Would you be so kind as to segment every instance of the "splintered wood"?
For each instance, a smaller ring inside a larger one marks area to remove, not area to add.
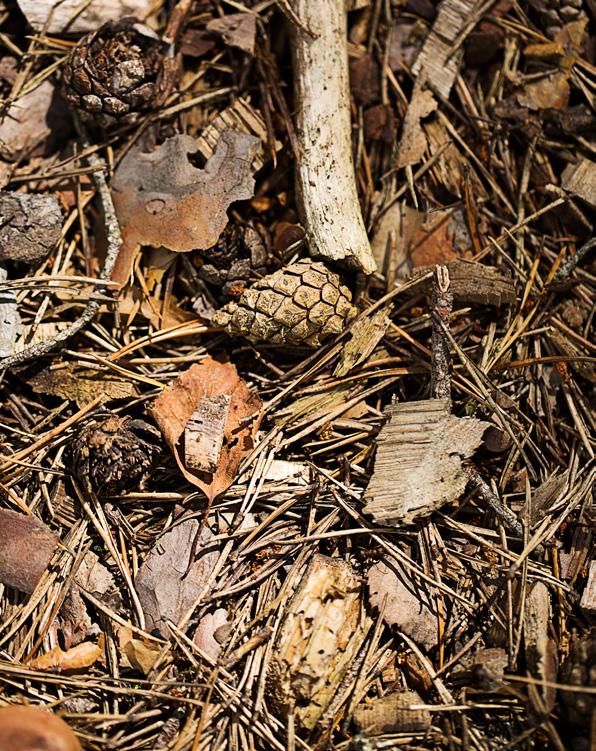
[[[427,516],[446,503],[456,500],[465,490],[470,471],[463,463],[481,444],[483,434],[489,424],[475,418],[458,418],[450,414],[449,400],[444,399],[433,399],[424,401],[404,403],[390,406],[386,411],[389,420],[380,433],[373,475],[364,496],[366,503],[365,509],[378,523],[399,526],[411,523],[419,517]]]
[[[455,300],[459,302],[474,303],[499,307],[504,304],[513,304],[516,300],[515,280],[493,267],[470,261],[458,260],[446,264],[450,279],[450,289]],[[416,269],[413,273],[414,278],[423,275],[433,267],[425,266]],[[431,282],[425,283],[425,289],[429,291],[431,286]]]
[[[185,464],[189,469],[207,472],[214,472],[217,466],[225,435],[225,427],[230,407],[230,396],[225,394],[203,397],[186,425],[184,433],[185,455]]]
[[[371,622],[363,613],[361,594],[361,582],[350,565],[343,560],[330,558],[317,554],[313,558],[297,590],[287,608],[283,622],[275,640],[267,682],[267,692],[277,712],[287,718],[293,713],[298,724],[308,730],[314,729],[335,695],[343,679],[362,646]]]

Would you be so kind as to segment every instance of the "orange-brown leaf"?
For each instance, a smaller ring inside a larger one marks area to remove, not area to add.
[[[38,670],[63,672],[68,671],[77,671],[91,666],[98,660],[102,653],[102,645],[85,641],[65,651],[58,647],[52,649],[29,663],[30,668]]]
[[[261,401],[239,376],[234,365],[220,363],[207,356],[200,364],[196,364],[180,375],[174,384],[157,397],[150,411],[170,447],[185,478],[204,492],[210,501],[225,490],[233,483],[242,460],[253,448],[255,435],[259,420],[247,421],[250,416],[255,414],[261,407]],[[224,439],[216,469],[212,473],[193,471],[184,466],[180,444],[187,423],[204,397],[225,396],[230,396],[230,406],[224,429]]]

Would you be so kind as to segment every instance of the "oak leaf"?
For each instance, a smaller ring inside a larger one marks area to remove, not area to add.
[[[125,156],[115,172],[112,187],[114,204],[123,239],[112,277],[119,284],[124,284],[130,275],[136,249],[143,246],[164,247],[175,252],[188,252],[195,249],[204,250],[214,247],[228,222],[227,209],[232,202],[251,198],[254,192],[254,180],[252,174],[252,161],[261,142],[255,137],[229,129],[221,135],[214,154],[207,162],[204,169],[199,169],[192,164],[190,157],[198,152],[196,140],[186,135],[178,135],[166,140],[158,150],[148,153],[133,149]]]
[[[220,363],[207,356],[200,364],[196,364],[180,375],[173,385],[158,396],[150,410],[150,414],[156,422],[173,453],[180,469],[186,479],[202,490],[210,501],[223,492],[234,482],[242,459],[252,450],[259,419],[249,420],[261,407],[261,401],[239,376],[234,365]],[[218,461],[213,472],[191,471],[183,462],[183,450],[180,444],[187,424],[203,400],[209,400],[221,396],[229,397],[228,412],[224,427],[224,434]]]

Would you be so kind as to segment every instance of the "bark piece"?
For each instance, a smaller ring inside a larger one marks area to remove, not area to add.
[[[167,531],[159,537],[141,566],[135,580],[135,586],[145,615],[147,632],[156,632],[165,638],[169,638],[170,631],[166,620],[172,621],[176,625],[198,596],[217,561],[219,554],[217,547],[210,543],[213,534],[207,527],[203,528],[200,535],[193,560],[189,567],[189,559],[195,538],[200,528],[200,520],[190,518],[175,521]]]
[[[499,307],[504,304],[514,304],[517,298],[514,280],[493,267],[470,261],[457,260],[446,263],[451,283],[450,288],[456,302],[475,303]],[[431,266],[423,266],[415,269],[413,276],[421,276],[430,270]],[[425,283],[425,287],[430,293],[431,282]]]
[[[207,356],[200,364],[193,366],[180,375],[172,387],[165,389],[155,401],[150,411],[172,451],[181,470],[187,480],[203,490],[210,501],[228,488],[235,479],[241,461],[253,448],[255,435],[258,428],[258,419],[251,420],[261,407],[261,401],[255,393],[251,392],[232,364],[222,364]],[[218,466],[211,472],[191,471],[182,460],[179,442],[189,421],[203,398],[229,397],[229,409],[225,423],[224,440],[220,450]]]
[[[553,109],[558,110],[562,110],[568,107],[571,90],[569,82],[569,73],[558,71],[537,80],[525,83],[524,87],[517,93],[516,98],[519,104],[532,110]]]
[[[59,617],[59,624],[63,643],[66,650],[83,642],[90,636],[99,636],[99,627],[92,622],[87,610],[85,603],[82,598],[78,587],[72,586],[60,610]]]
[[[573,195],[577,196],[592,206],[596,206],[596,162],[583,157],[577,164],[568,165],[563,172],[562,177],[562,188]]]
[[[383,612],[383,620],[389,626],[396,626],[424,649],[429,650],[438,644],[438,624],[436,612],[433,611],[429,593],[416,582],[408,577],[393,564],[379,561],[370,568],[367,576],[370,606]]]
[[[226,394],[214,396],[205,396],[199,402],[197,407],[187,422],[184,432],[184,444],[185,466],[190,469],[213,473],[217,467],[225,435],[225,427],[228,417],[230,406],[230,396]]]
[[[30,25],[37,31],[43,31],[48,34],[58,34],[67,32],[71,34],[80,33],[94,30],[109,20],[126,16],[146,17],[154,7],[152,0],[17,0],[19,7]]]
[[[422,120],[434,112],[438,105],[437,101],[430,90],[424,87],[424,78],[420,77],[416,80],[412,96],[405,117],[399,145],[397,164],[398,168],[416,164],[421,160],[427,145],[427,141],[422,125]]]
[[[30,751],[35,750],[42,751],[82,751],[76,736],[69,726],[57,715],[40,707],[24,705],[5,705],[0,708],[0,748],[6,751]]]
[[[317,554],[313,558],[288,606],[274,645],[267,680],[267,692],[277,713],[286,719],[293,708],[297,724],[308,730],[313,730],[333,698],[343,678],[361,647],[371,622],[362,614],[361,583],[350,565],[343,560],[330,558]]]
[[[227,209],[232,202],[252,198],[254,187],[251,165],[260,142],[255,137],[234,131],[226,131],[219,140],[215,153],[202,170],[193,166],[188,158],[199,151],[194,139],[185,135],[177,135],[165,141],[157,151],[145,153],[132,149],[122,161],[115,173],[113,183],[113,198],[123,240],[112,278],[122,285],[128,278],[136,249],[141,246],[164,247],[175,252],[188,252],[195,249],[205,250],[214,246],[227,223]]]
[[[233,103],[218,114],[201,133],[196,142],[198,152],[208,161],[215,152],[219,141],[225,131],[231,130],[258,138],[261,143],[259,147],[255,149],[255,154],[253,158],[253,166],[256,173],[263,167],[267,158],[263,144],[267,143],[267,132],[265,122],[259,111],[254,108],[246,99],[238,98]],[[281,148],[281,143],[276,140],[276,149]]]
[[[221,35],[226,44],[240,49],[250,55],[254,54],[255,41],[256,35],[256,15],[248,12],[241,12],[213,19],[207,23],[206,29],[217,34]]]
[[[17,336],[21,327],[21,321],[15,292],[8,287],[4,288],[3,285],[7,278],[7,274],[6,269],[0,266],[0,357],[6,357],[13,354]]]
[[[69,362],[65,366],[56,368],[49,367],[41,371],[27,381],[36,393],[49,394],[74,401],[79,407],[83,407],[96,399],[98,395],[104,396],[106,402],[138,396],[138,390],[134,383],[129,380],[124,380],[106,371],[85,367]]]
[[[301,29],[294,29],[293,51],[296,109],[296,128],[300,150],[300,160],[296,166],[297,196],[303,224],[307,233],[311,255],[324,257],[370,274],[376,270],[359,203],[352,155],[350,103],[348,77],[346,10],[344,0],[297,0],[292,7],[304,26],[313,32],[314,38]]]
[[[40,154],[49,154],[68,130],[68,112],[66,104],[50,81],[46,79],[36,88],[20,97],[10,105],[7,112],[0,120],[0,156],[8,161],[12,161],[20,157],[28,157]]]
[[[363,511],[372,515],[377,523],[401,526],[428,515],[446,503],[456,500],[464,492],[471,471],[462,463],[480,446],[483,433],[490,424],[474,418],[458,418],[450,414],[450,402],[444,398],[392,405],[386,409],[388,421],[379,434],[374,470],[364,497],[366,504]]]
[[[33,264],[45,259],[58,243],[61,237],[63,220],[59,202],[56,196],[5,192],[0,192],[0,259],[18,261]]]
[[[584,610],[592,614],[596,613],[596,561],[592,560],[590,563],[588,579],[581,598],[580,607]]]
[[[50,530],[40,519],[4,509],[0,509],[0,582],[25,593],[32,593],[48,566],[59,540],[58,535]]]
[[[413,705],[424,704],[419,694],[415,691],[399,691],[390,693],[385,696],[373,699],[370,703],[363,703],[357,706],[354,712],[353,719],[360,731],[372,736],[387,733],[415,733],[424,732],[431,726],[431,714],[428,709],[409,709]]]
[[[551,619],[551,608],[549,590],[543,582],[536,582],[529,588],[527,596],[524,617],[524,638],[526,661],[531,672],[542,684],[541,693],[547,715],[552,709],[555,701],[556,689],[547,684],[557,682],[558,666],[557,648],[553,638],[549,635],[549,626]]]

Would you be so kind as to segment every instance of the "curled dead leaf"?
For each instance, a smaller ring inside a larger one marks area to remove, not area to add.
[[[207,356],[200,364],[196,364],[180,375],[173,385],[157,397],[150,411],[172,451],[183,474],[188,481],[203,490],[210,501],[224,491],[233,483],[242,460],[253,448],[255,435],[258,428],[258,419],[248,420],[261,408],[261,401],[239,376],[234,365],[220,363]],[[214,397],[229,396],[227,417],[223,426],[223,439],[215,468],[212,472],[193,470],[184,464],[180,442],[188,422],[203,400],[212,404]]]
[[[79,644],[65,651],[58,647],[52,649],[29,663],[29,667],[36,670],[62,672],[78,671],[91,666],[99,659],[103,651],[102,636],[97,644],[87,641]]]
[[[51,531],[47,525],[35,516],[28,516],[5,509],[0,509],[0,582],[23,592],[33,593],[41,577],[47,568],[59,539],[58,535]]]
[[[251,198],[254,191],[254,180],[252,176],[252,160],[260,146],[260,140],[250,135],[229,130],[222,134],[214,154],[207,162],[204,169],[195,168],[190,158],[199,151],[195,139],[185,135],[177,135],[165,141],[158,150],[143,154],[140,149],[132,150],[126,155],[116,170],[112,184],[114,204],[121,230],[123,241],[112,277],[114,281],[123,284],[129,277],[136,249],[141,246],[163,247],[176,252],[188,252],[194,249],[205,250],[214,246],[228,221],[226,210],[232,202]]]

